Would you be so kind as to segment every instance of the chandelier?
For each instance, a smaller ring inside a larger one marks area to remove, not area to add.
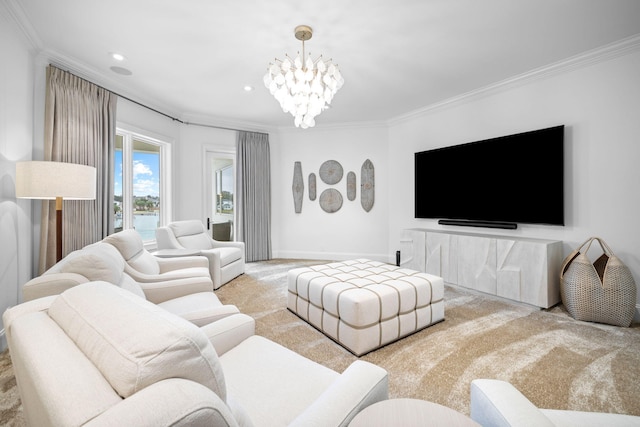
[[[275,63],[270,63],[264,78],[265,85],[280,104],[284,112],[292,113],[296,127],[308,128],[315,126],[315,117],[328,108],[335,94],[342,86],[344,81],[338,68],[331,60],[325,61],[322,56],[313,62],[310,54],[305,59],[305,41],[312,38],[312,29],[308,26],[302,25],[295,28],[295,38],[302,41],[302,56],[300,52],[293,60],[286,54],[284,60],[275,59]]]

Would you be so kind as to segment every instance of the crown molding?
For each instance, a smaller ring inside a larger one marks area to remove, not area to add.
[[[178,113],[170,106],[156,99],[150,98],[142,94],[131,90],[129,85],[124,85],[102,73],[72,58],[55,51],[49,49],[45,49],[40,51],[36,59],[37,63],[46,63],[71,73],[90,82],[102,87],[122,98],[130,98],[127,100],[138,103],[161,112],[168,116],[177,117]]]
[[[41,50],[43,46],[43,43],[35,29],[27,17],[22,7],[17,0],[2,0],[0,3],[0,9],[5,9],[10,19],[16,26],[26,42],[27,42],[33,50]]]
[[[435,103],[388,120],[387,125],[392,126],[431,113],[463,104],[507,90],[526,85],[532,82],[579,69],[625,55],[640,49],[640,34],[632,36],[612,43],[568,58],[503,80],[451,98]]]
[[[237,131],[240,130],[252,132],[269,133],[274,132],[277,128],[272,126],[268,126],[263,123],[235,120],[228,118],[196,113],[184,113],[180,116],[180,120],[186,125],[189,125],[216,128],[223,130]]]
[[[292,124],[289,126],[278,126],[278,130],[281,132],[302,132],[306,133],[328,131],[347,130],[373,129],[377,128],[385,130],[388,129],[388,124],[384,121],[363,121],[361,122],[326,123],[320,123],[313,127],[305,129],[297,128]]]

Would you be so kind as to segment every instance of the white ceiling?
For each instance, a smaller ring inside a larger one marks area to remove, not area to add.
[[[504,80],[640,34],[640,0],[298,0],[182,0],[5,0],[45,57],[112,90],[184,120],[254,124],[260,126],[293,126],[293,117],[284,113],[261,81],[269,61],[301,51],[301,43],[293,37],[293,29],[302,23],[313,27],[314,35],[305,48],[315,58],[321,54],[336,61],[345,79],[344,87],[337,93],[330,109],[316,118],[317,126],[358,122],[382,122]],[[128,77],[110,71],[113,65],[132,71]],[[121,52],[127,59],[117,64],[108,53]],[[255,88],[251,93],[242,90],[247,83]]]

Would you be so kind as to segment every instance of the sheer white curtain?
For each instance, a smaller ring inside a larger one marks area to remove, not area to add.
[[[75,201],[71,200],[63,202],[63,257],[75,250],[97,241],[113,232],[113,181],[115,130],[117,96],[103,88],[53,66],[48,66],[46,88],[44,138],[44,160],[82,164],[96,167],[97,171],[96,201]],[[39,269],[41,273],[56,263],[55,201],[44,201],[42,209]]]
[[[268,134],[240,131],[237,135],[236,150],[237,183],[236,188],[237,239],[245,243],[245,260],[249,262],[271,259],[271,235],[270,228],[271,214],[270,191],[270,154]]]

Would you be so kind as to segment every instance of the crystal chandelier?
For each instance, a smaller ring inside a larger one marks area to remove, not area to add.
[[[330,59],[326,61],[320,56],[317,60],[313,61],[310,54],[305,58],[305,41],[312,38],[312,29],[308,26],[302,25],[295,28],[295,38],[302,41],[302,55],[298,54],[293,60],[286,54],[284,60],[275,59],[275,63],[270,63],[264,78],[265,85],[280,104],[284,112],[290,112],[294,118],[295,127],[309,128],[315,126],[315,117],[329,106],[335,94],[342,86],[344,81],[338,68]]]

